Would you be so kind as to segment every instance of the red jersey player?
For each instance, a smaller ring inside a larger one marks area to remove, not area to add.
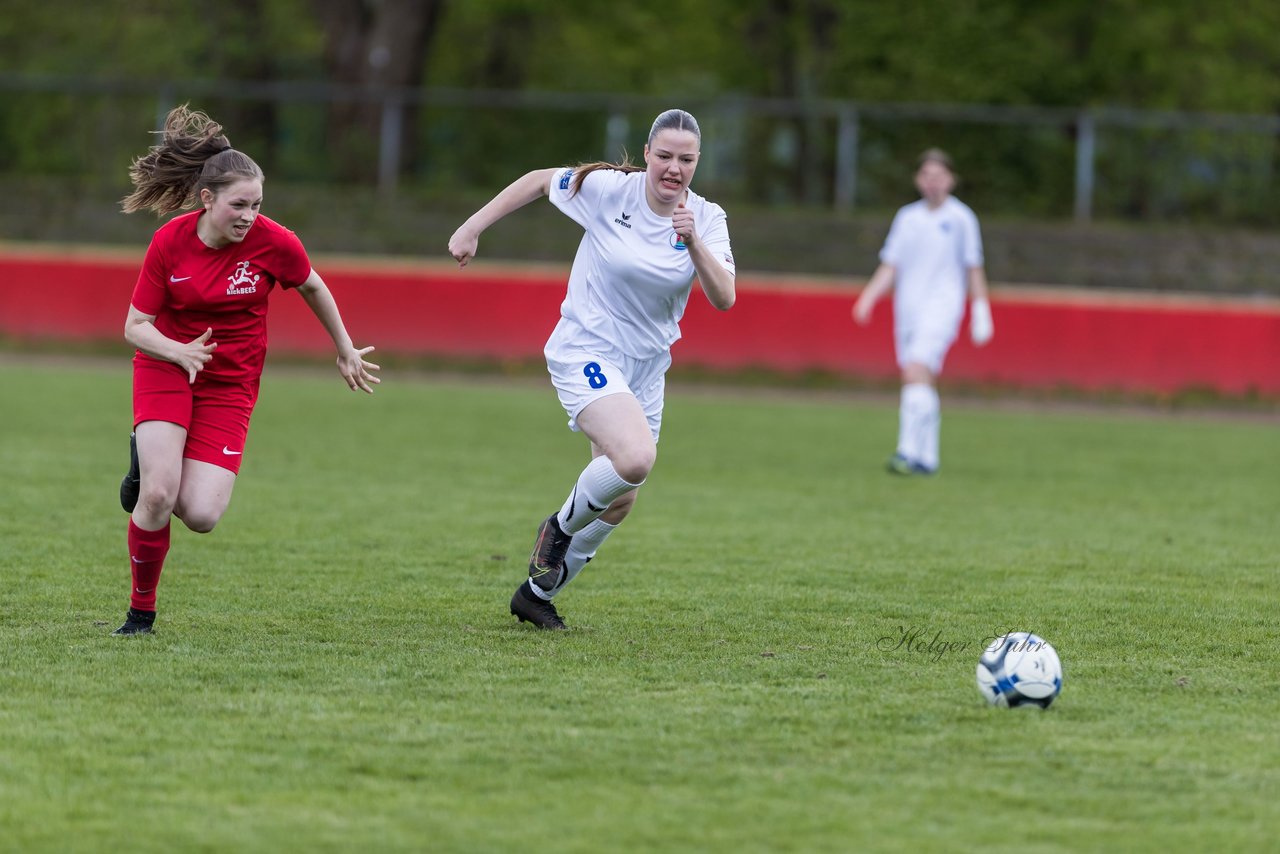
[[[363,359],[374,347],[354,348],[332,296],[294,233],[261,215],[263,173],[250,157],[232,148],[216,122],[183,106],[168,114],[160,143],[134,162],[130,174],[135,190],[122,201],[125,212],[149,209],[164,215],[198,203],[202,209],[172,219],[155,232],[135,288],[125,326],[125,339],[135,346],[131,467],[121,486],[121,503],[131,515],[127,531],[132,570],[130,609],[117,635],[150,634],[155,617],[156,588],[169,547],[170,516],[177,516],[191,531],[210,532],[226,510],[239,468],[265,357],[267,297],[274,285],[297,290],[335,342],[338,370],[351,389],[372,392],[378,366]]]

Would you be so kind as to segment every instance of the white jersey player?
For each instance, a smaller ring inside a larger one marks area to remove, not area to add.
[[[895,348],[902,379],[898,446],[887,467],[896,474],[934,474],[939,465],[940,402],[935,385],[946,355],[958,334],[964,313],[966,292],[970,300],[970,329],[972,341],[981,347],[994,335],[978,219],[970,208],[951,195],[956,180],[949,156],[936,148],[923,153],[914,183],[923,198],[898,210],[880,254],[880,264],[853,307],[853,317],[860,325],[869,323],[874,303],[891,287],[896,287],[894,299]]]
[[[700,158],[700,130],[692,114],[671,109],[656,117],[644,149],[645,167],[606,163],[532,171],[511,184],[465,222],[449,240],[449,252],[464,268],[476,253],[480,233],[501,218],[543,195],[585,230],[575,257],[560,320],[544,348],[548,369],[572,430],[583,432],[591,442],[592,461],[581,472],[561,508],[541,523],[529,565],[529,578],[522,582],[511,599],[511,613],[541,628],[564,629],[552,600],[581,570],[634,505],[636,492],[654,465],[662,416],[665,373],[671,362],[670,347],[680,336],[679,324],[695,278],[714,307],[727,311],[735,301],[735,269],[724,210],[688,189]]]

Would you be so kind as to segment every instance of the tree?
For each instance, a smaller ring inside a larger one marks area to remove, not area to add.
[[[416,88],[422,84],[428,51],[447,0],[315,0],[315,8],[325,31],[324,62],[329,82],[348,85],[352,99],[331,103],[328,124],[328,141],[337,176],[344,180],[368,182],[377,176],[379,139],[382,131],[383,104],[375,98],[379,93],[402,88]],[[405,107],[400,128],[401,168],[411,165],[415,147],[416,108],[411,104]]]

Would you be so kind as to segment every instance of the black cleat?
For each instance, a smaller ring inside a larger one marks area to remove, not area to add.
[[[121,482],[120,495],[121,506],[127,513],[132,513],[138,501],[140,492],[140,471],[136,445],[136,433],[130,433],[130,467],[128,472]]]
[[[560,583],[565,573],[565,557],[573,536],[563,532],[558,523],[557,514],[553,513],[539,527],[536,541],[529,563],[529,577],[542,591],[551,591]]]
[[[513,595],[510,606],[511,613],[519,618],[520,622],[530,622],[539,628],[550,630],[566,630],[567,626],[559,616],[553,603],[537,597],[523,581]]]
[[[156,611],[144,611],[131,608],[127,611],[126,622],[111,634],[122,636],[141,634],[151,634],[153,630],[153,625],[156,615]]]

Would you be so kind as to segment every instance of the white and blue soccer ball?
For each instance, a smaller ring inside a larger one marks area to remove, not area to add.
[[[1062,667],[1056,651],[1047,641],[1030,632],[1008,632],[994,639],[983,652],[978,663],[976,676],[978,689],[990,704],[1003,707],[1031,707],[1048,708],[1061,691],[1063,680]]]

